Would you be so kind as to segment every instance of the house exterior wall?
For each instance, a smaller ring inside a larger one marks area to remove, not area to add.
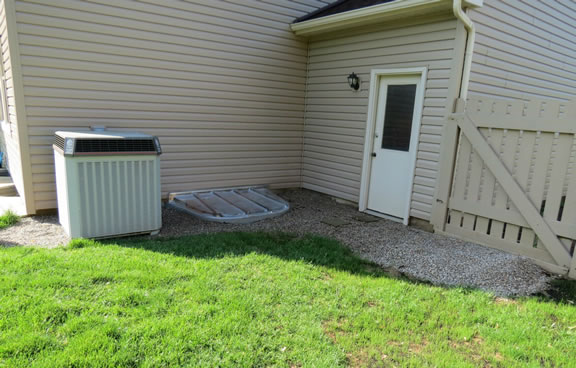
[[[469,91],[470,97],[479,96],[528,100],[537,99],[557,99],[568,100],[576,98],[576,6],[573,1],[511,0],[485,0],[482,8],[471,10],[469,14],[475,25],[477,31]]]
[[[120,2],[109,0],[83,2],[68,0],[52,0],[48,2],[15,0],[16,17],[30,149],[34,198],[37,209],[57,208],[51,143],[54,131],[104,125],[113,130],[139,131],[159,136],[164,150],[162,158],[162,193],[206,188],[261,184],[268,184],[274,187],[298,187],[301,182],[301,160],[307,52],[306,40],[295,38],[288,25],[295,19],[334,0],[224,1],[205,0]]]
[[[15,94],[13,72],[11,53],[8,38],[8,24],[6,14],[6,5],[4,1],[0,0],[0,59],[2,64],[0,67],[0,77],[4,74],[3,86],[0,80],[0,88],[4,88],[0,93],[0,98],[2,98],[2,118],[0,124],[0,128],[2,132],[3,140],[1,149],[5,152],[4,163],[8,168],[13,181],[19,193],[24,193],[24,182],[20,150],[20,146],[18,122],[15,103]]]
[[[307,85],[306,112],[306,122],[304,132],[303,174],[303,187],[355,202],[359,200],[361,175],[370,84],[370,70],[375,69],[389,69],[419,67],[428,67],[428,73],[413,189],[410,216],[426,220],[430,219],[438,169],[443,127],[447,113],[452,106],[453,90],[460,76],[457,72],[455,43],[457,32],[457,21],[448,15],[442,18],[408,26],[391,25],[387,28],[380,28],[343,33],[339,36],[311,40],[309,48],[309,77]],[[358,73],[362,82],[360,90],[356,92],[347,86],[346,76],[352,72]]]

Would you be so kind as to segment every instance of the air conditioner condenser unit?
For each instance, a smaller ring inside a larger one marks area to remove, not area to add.
[[[160,161],[161,147],[157,137],[132,132],[90,131],[59,131],[55,133],[54,152],[59,218],[60,223],[71,238],[100,238],[158,232],[162,224],[160,177]]]

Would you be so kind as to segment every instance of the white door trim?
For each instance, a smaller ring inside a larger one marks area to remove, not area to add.
[[[411,164],[410,171],[412,174],[409,180],[410,186],[408,193],[407,205],[402,220],[403,224],[408,225],[411,199],[415,168],[422,115],[425,89],[426,85],[427,71],[426,67],[418,68],[392,69],[375,69],[371,70],[369,101],[366,126],[365,142],[364,149],[359,202],[359,210],[365,212],[367,209],[371,170],[371,154],[373,150],[373,146],[376,122],[376,113],[378,102],[380,79],[388,76],[411,75],[420,75],[421,79],[416,93],[414,114],[417,118],[413,126],[414,134],[413,133],[410,145],[415,148],[411,154]]]

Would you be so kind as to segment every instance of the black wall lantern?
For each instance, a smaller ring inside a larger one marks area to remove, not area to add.
[[[360,81],[358,76],[353,72],[347,77],[348,83],[351,88],[355,90],[358,90],[360,86]]]

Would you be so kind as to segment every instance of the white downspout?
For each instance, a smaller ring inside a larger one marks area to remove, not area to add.
[[[466,100],[467,97],[470,79],[470,74],[472,66],[472,60],[476,34],[474,24],[462,8],[462,0],[453,0],[453,12],[456,18],[460,20],[464,25],[468,35],[465,50],[465,54],[462,78],[460,87],[459,98]]]

